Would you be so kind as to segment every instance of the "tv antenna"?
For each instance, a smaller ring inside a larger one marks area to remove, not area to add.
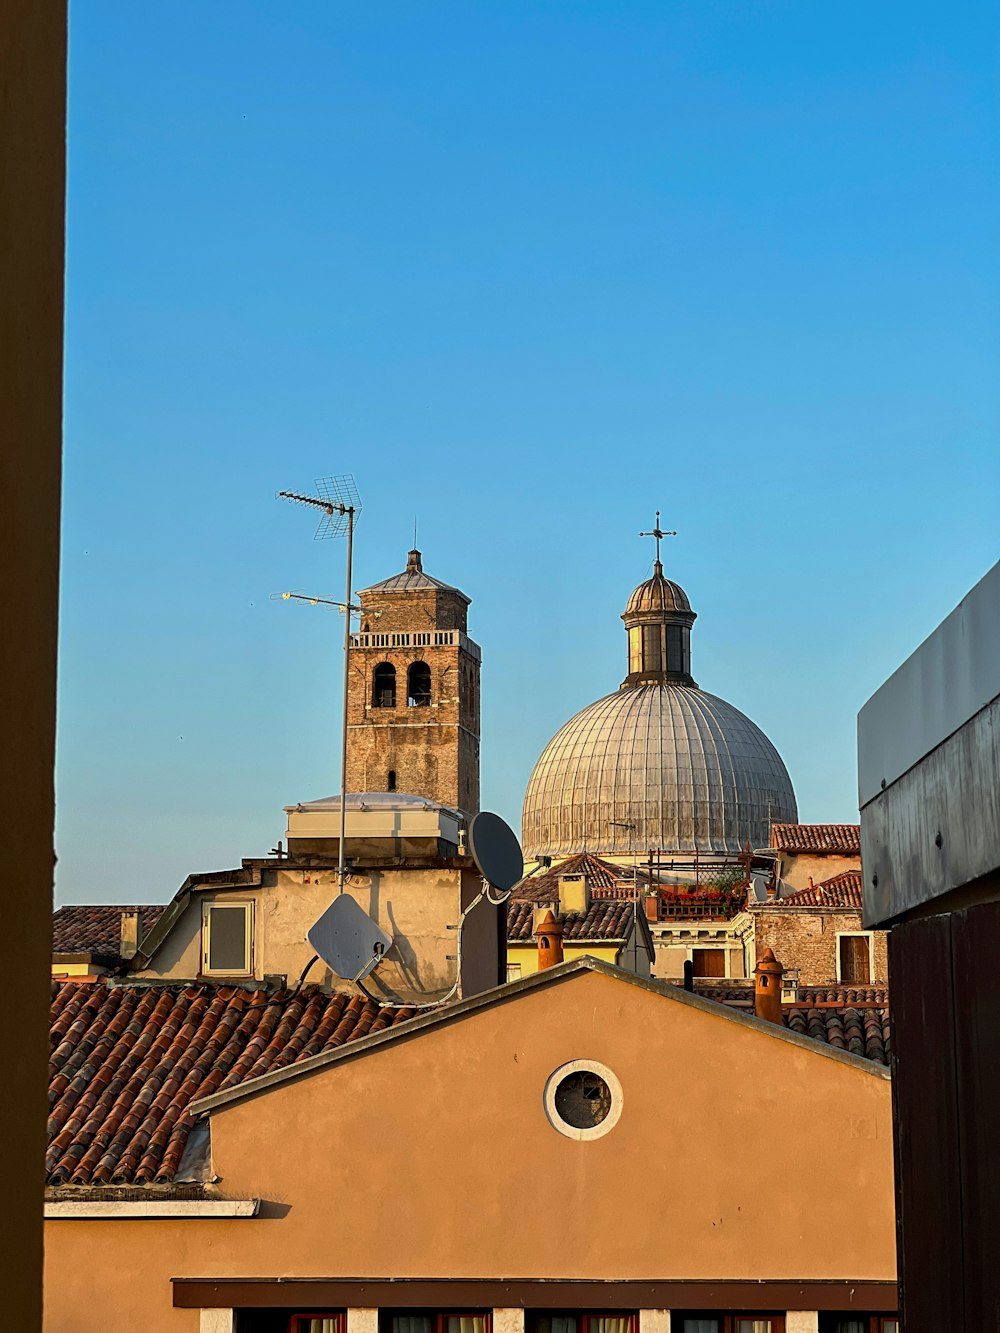
[[[346,867],[345,853],[349,667],[351,628],[351,610],[360,610],[352,605],[352,570],[354,527],[362,508],[360,497],[352,473],[316,479],[317,497],[288,491],[278,491],[277,497],[322,510],[322,516],[314,538],[320,540],[346,535],[346,594],[343,606],[345,618],[343,676],[341,775],[341,810],[338,858],[338,894],[343,894],[345,889]]]

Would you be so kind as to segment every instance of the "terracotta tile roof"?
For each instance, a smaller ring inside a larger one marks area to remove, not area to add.
[[[49,1140],[46,1167],[48,1185],[140,1184],[171,1181],[177,1172],[193,1122],[186,1109],[196,1099],[397,1023],[413,1015],[413,1009],[381,1009],[363,998],[306,987],[296,996],[287,991],[272,993],[205,984],[160,987],[67,982],[54,984],[50,1031]]]
[[[860,870],[849,870],[815,885],[760,905],[766,910],[780,910],[784,907],[811,907],[846,908],[860,911],[864,905]]]
[[[890,1062],[889,1007],[888,992],[882,988],[855,988],[839,986],[834,988],[800,987],[799,1003],[782,1007],[783,1025],[789,1030],[888,1066]],[[753,1012],[754,989],[752,984],[695,988],[695,993],[745,1012]]]
[[[789,1030],[885,1065],[890,1065],[889,1009],[869,1008],[799,1008],[790,1006],[788,1012],[783,1014],[784,1024]]]
[[[591,902],[588,912],[571,912],[560,915],[559,919],[564,929],[563,942],[625,940],[633,922],[633,904],[626,901],[597,899]],[[508,905],[507,940],[513,942],[525,942],[533,939],[533,925],[534,901],[512,901]]]
[[[554,865],[550,869],[525,878],[513,890],[512,901],[557,902],[559,897],[559,878],[566,875],[588,875],[592,892],[614,888],[623,877],[623,868],[588,853],[577,853]]]
[[[53,938],[52,949],[54,953],[90,953],[116,959],[120,957],[121,917],[123,912],[141,912],[142,933],[147,936],[165,909],[166,905],[143,905],[112,904],[108,905],[67,905],[56,910],[53,916]]]
[[[860,855],[860,826],[855,824],[786,824],[772,824],[770,843],[771,848],[794,853]]]

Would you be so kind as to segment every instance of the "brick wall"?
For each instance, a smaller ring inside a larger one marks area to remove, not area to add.
[[[396,791],[423,796],[474,814],[480,807],[480,663],[460,644],[433,644],[417,647],[352,647],[348,708],[348,789],[352,791],[387,791],[392,772]],[[361,594],[361,605],[371,618],[362,615],[362,631],[383,633],[465,629],[465,602],[458,594],[403,592],[392,594]],[[431,702],[414,708],[407,705],[407,672],[414,662],[426,662],[431,674]],[[374,669],[382,662],[392,664],[397,675],[394,707],[373,707]]]
[[[837,985],[838,932],[862,933],[861,912],[848,909],[798,908],[784,910],[764,906],[753,912],[755,949],[758,957],[769,946],[785,968],[799,968],[801,985]],[[884,984],[887,980],[887,932],[872,932],[873,982]]]

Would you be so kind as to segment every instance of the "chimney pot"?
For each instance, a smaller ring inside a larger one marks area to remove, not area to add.
[[[137,910],[128,909],[122,911],[120,927],[120,955],[126,962],[130,961],[138,950],[142,940],[141,917]]]
[[[755,1016],[782,1026],[782,992],[781,981],[784,971],[783,967],[776,959],[772,949],[766,947],[758,959],[754,970],[755,982]]]
[[[563,962],[563,926],[550,909],[536,926],[536,935],[538,951],[538,970],[540,971]]]
[[[564,915],[569,912],[580,912],[585,914],[590,908],[590,890],[589,877],[585,871],[581,873],[561,876],[558,881],[559,903],[560,913]]]

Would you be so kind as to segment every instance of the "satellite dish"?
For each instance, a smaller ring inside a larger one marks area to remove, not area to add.
[[[470,823],[468,836],[470,849],[474,861],[482,876],[490,884],[503,892],[509,891],[522,879],[524,867],[522,852],[518,838],[508,824],[497,815],[490,812],[480,812],[473,817]]]
[[[307,940],[317,954],[331,969],[334,973],[345,980],[358,981],[374,969],[394,942],[349,894],[340,894],[331,904],[307,933]]]
[[[757,902],[764,902],[768,900],[768,893],[767,880],[764,876],[753,875],[751,881],[752,891],[754,898]]]

